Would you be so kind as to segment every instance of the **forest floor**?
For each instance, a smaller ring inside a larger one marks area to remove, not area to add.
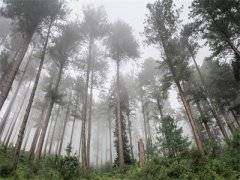
[[[211,153],[212,145],[206,151],[206,155],[202,156],[195,150],[190,150],[183,155],[176,157],[160,157],[154,154],[148,157],[148,159],[144,167],[140,168],[137,164],[129,165],[126,169],[122,170],[105,165],[101,170],[91,170],[88,176],[83,176],[78,161],[77,157],[67,156],[63,156],[59,157],[55,156],[47,156],[37,161],[32,162],[28,160],[28,152],[22,152],[21,155],[17,175],[18,180],[72,180],[76,179],[85,180],[149,180],[169,180],[173,179],[204,180],[240,180],[240,133],[239,133],[229,142],[217,153],[218,155]],[[11,168],[13,149],[10,148],[6,149],[1,146],[0,149],[0,180],[9,180],[14,179],[11,174]]]

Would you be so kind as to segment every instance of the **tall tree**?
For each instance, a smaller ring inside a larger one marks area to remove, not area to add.
[[[122,135],[123,131],[122,126],[122,122],[120,104],[120,62],[124,60],[126,60],[130,58],[137,58],[139,54],[138,49],[138,45],[133,35],[132,30],[130,26],[124,22],[120,21],[118,21],[111,25],[111,31],[109,37],[107,41],[107,45],[109,50],[110,57],[114,60],[116,61],[117,70],[116,75],[116,117],[117,137],[118,145],[117,150],[119,154],[119,163],[120,167],[124,167],[125,163],[124,154],[123,139]]]
[[[0,83],[0,92],[1,90],[0,99],[0,109],[1,109],[8,95],[16,75],[24,57],[26,53],[32,37],[35,32],[40,26],[43,21],[50,16],[52,16],[53,11],[61,7],[61,3],[58,2],[58,0],[52,0],[44,2],[42,1],[28,0],[30,1],[18,0],[4,0],[5,5],[1,12],[2,15],[8,18],[14,19],[16,23],[17,27],[17,31],[19,31],[21,39],[21,45],[16,53],[16,57],[11,63],[6,74],[1,78]]]
[[[164,1],[158,0],[152,4],[148,4],[149,13],[146,21],[145,32],[147,38],[149,43],[153,44],[157,44],[161,46],[164,54],[163,62],[166,67],[169,71],[173,82],[174,82],[177,87],[180,96],[190,123],[196,144],[200,153],[204,153],[203,150],[203,145],[199,135],[198,129],[189,103],[184,93],[183,89],[180,82],[188,77],[187,58],[186,54],[182,48],[177,37],[175,36],[177,32],[177,27],[179,20],[179,10],[174,9],[174,4],[172,0],[168,0]]]
[[[81,38],[81,37],[78,32],[78,27],[75,23],[71,23],[69,24],[61,27],[62,31],[62,35],[54,39],[55,44],[50,50],[50,54],[52,58],[56,63],[58,67],[58,71],[56,77],[56,79],[51,91],[47,96],[47,98],[49,102],[48,107],[46,111],[46,115],[44,118],[40,138],[37,149],[37,157],[40,158],[44,141],[46,134],[47,129],[51,115],[54,104],[57,100],[58,102],[61,95],[58,90],[62,80],[64,73],[64,69],[68,66],[69,60],[71,56],[75,51],[78,47],[79,42]]]
[[[88,166],[89,162],[88,164],[86,145],[86,129],[87,115],[89,96],[90,73],[92,68],[92,52],[93,46],[96,40],[100,40],[101,39],[106,35],[108,27],[106,13],[102,7],[96,8],[90,7],[88,6],[87,8],[83,10],[84,18],[83,22],[81,24],[81,32],[85,38],[88,43],[88,50],[87,65],[85,75],[85,90],[84,95],[85,93],[84,102],[82,116],[82,128],[81,132],[82,142],[82,149],[81,147],[82,155],[82,162],[84,170],[89,167]]]

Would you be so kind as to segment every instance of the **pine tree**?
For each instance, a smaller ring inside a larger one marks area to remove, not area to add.
[[[164,151],[166,153],[171,157],[175,157],[182,154],[188,150],[190,143],[188,140],[188,138],[183,137],[183,131],[181,127],[177,127],[177,125],[175,121],[175,119],[170,116],[167,116],[163,118],[162,117],[161,124],[157,130],[158,135],[157,139]]]

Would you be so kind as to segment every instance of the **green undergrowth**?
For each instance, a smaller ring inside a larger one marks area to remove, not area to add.
[[[17,179],[22,180],[28,179],[35,180],[72,180],[76,179],[85,180],[166,180],[170,179],[197,180],[236,180],[240,179],[240,133],[237,133],[232,140],[228,142],[222,153],[214,156],[210,154],[203,156],[195,150],[191,150],[187,153],[180,157],[162,157],[155,155],[149,156],[145,165],[142,169],[136,164],[126,167],[125,169],[113,168],[108,165],[98,170],[92,169],[87,176],[83,176],[80,165],[76,157],[68,156],[63,156],[59,157],[55,156],[47,156],[38,161],[30,162],[28,159],[28,153],[22,151],[19,163],[19,167],[17,173]],[[11,172],[11,168],[13,149],[5,149],[1,146],[0,153],[0,179],[5,180],[9,180],[13,179]]]

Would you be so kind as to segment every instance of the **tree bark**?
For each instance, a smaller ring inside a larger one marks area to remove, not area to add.
[[[209,138],[212,142],[215,142],[215,140],[214,136],[211,131],[206,118],[205,114],[202,109],[200,104],[197,100],[196,102],[197,108],[200,114],[203,119],[203,123]]]
[[[109,128],[109,152],[110,150],[109,154],[110,158],[110,163],[113,164],[112,153],[112,131],[111,126],[112,128],[111,123],[110,117],[108,118]]]
[[[27,144],[29,136],[31,132],[31,127],[28,128],[30,129],[28,129],[25,137],[26,137],[25,141],[23,145],[23,151],[26,151]]]
[[[133,147],[132,138],[132,132],[131,128],[132,124],[131,126],[130,115],[130,114],[128,111],[127,115],[128,127],[129,139],[130,143],[130,147],[132,159],[134,159]]]
[[[95,41],[91,38],[89,42],[89,51],[87,64],[86,77],[86,81],[85,88],[84,93],[85,91],[84,98],[84,103],[82,117],[82,125],[81,132],[82,140],[81,145],[82,145],[81,149],[82,153],[81,152],[82,160],[83,171],[86,172],[87,168],[87,161],[86,144],[86,126],[87,114],[88,100],[88,96],[89,82],[90,78],[91,62],[92,47],[94,42]]]
[[[11,114],[11,110],[13,106],[13,104],[14,104],[18,93],[24,79],[24,77],[30,62],[31,61],[30,58],[29,58],[26,65],[25,65],[24,69],[22,73],[22,75],[17,85],[16,89],[12,98],[5,113],[4,114],[3,118],[0,125],[0,140],[2,135],[2,134],[5,127],[5,126],[10,114]],[[31,57],[32,56],[32,52],[34,51],[32,51],[30,56],[28,57]]]
[[[238,127],[239,128],[240,128],[240,124],[239,119],[234,111],[235,110],[230,110],[230,111],[232,114],[236,123],[237,123]]]
[[[162,106],[158,97],[156,98],[157,102],[157,106],[161,117],[162,120],[164,116],[163,114],[163,111]]]
[[[145,108],[144,103],[142,98],[141,100],[142,111],[143,119],[144,123],[143,121],[144,129],[145,140],[146,146],[147,151],[149,149],[148,144],[148,140],[147,125],[145,112]]]
[[[17,140],[15,148],[15,150],[13,162],[13,172],[17,172],[16,171],[18,164],[20,152],[24,135],[25,130],[28,120],[35,95],[40,77],[43,66],[44,61],[47,48],[48,42],[50,35],[53,19],[52,19],[49,25],[46,39],[44,43],[43,50],[41,56],[40,63],[36,77],[30,97],[26,110],[22,123],[20,129]]]
[[[94,84],[93,80],[94,76],[93,68],[92,67],[91,82],[90,97],[89,112],[88,125],[88,129],[87,144],[86,149],[87,147],[87,153],[86,151],[87,159],[87,166],[89,169],[90,165],[90,153],[91,137],[91,128],[92,130],[91,125],[92,127],[91,123],[92,124],[91,120],[92,122],[92,109],[93,93],[93,82]]]
[[[47,109],[45,119],[41,122],[43,122],[42,131],[40,136],[38,145],[36,155],[37,158],[40,158],[41,156],[43,145],[45,139],[47,128],[49,124],[49,122],[51,115],[54,104],[54,99],[53,101],[52,96],[49,100],[49,105]],[[60,85],[60,82],[62,78],[63,72],[63,66],[61,65],[59,70],[56,82],[56,84],[53,91],[55,93],[57,93],[59,85]]]
[[[57,113],[54,126],[53,129],[52,136],[51,134],[50,144],[48,152],[48,154],[50,154],[52,149],[53,141],[55,133],[58,120],[58,119],[60,112],[60,104],[57,111]]]
[[[0,110],[1,110],[4,103],[11,89],[13,82],[21,64],[27,51],[29,45],[33,35],[33,31],[32,33],[26,35],[26,38],[25,38],[20,51],[21,52],[17,53],[16,61],[14,57],[14,59],[11,63],[9,68],[6,74],[1,78],[0,85]]]
[[[233,123],[230,119],[228,115],[224,109],[224,107],[222,107],[221,106],[220,111],[223,117],[224,118],[227,125],[232,135],[235,133],[236,129]]]
[[[122,126],[120,103],[120,70],[119,72],[120,68],[120,60],[117,60],[117,90],[116,94],[117,100],[117,128],[118,132],[117,136],[118,144],[119,162],[120,168],[123,168],[125,166],[124,157],[123,147],[122,130]]]
[[[23,108],[24,102],[26,101],[24,101],[27,97],[28,93],[30,90],[31,82],[29,82],[29,84],[25,93],[22,100],[20,105],[20,109],[18,111],[14,116],[12,120],[13,122],[13,123],[10,129],[9,133],[10,134],[5,137],[7,137],[6,140],[3,141],[6,143],[4,143],[7,148],[10,141],[12,134],[13,131],[16,124],[21,111]]]
[[[32,143],[30,148],[29,159],[30,161],[34,156],[34,154],[36,147],[39,137],[39,136],[41,132],[41,121],[43,118],[45,114],[46,109],[44,106],[41,112],[40,118],[38,119],[40,119],[40,123],[37,127],[35,131]]]
[[[72,143],[74,131],[76,119],[75,115],[74,117],[72,126],[70,140],[70,144],[69,142],[71,149],[72,147]]]
[[[63,142],[64,141],[64,137],[66,129],[66,126],[69,119],[70,111],[70,102],[68,102],[68,104],[65,118],[63,128],[61,135],[60,143],[58,151],[58,155],[61,155]],[[71,102],[71,94],[69,99],[70,99]]]
[[[201,71],[198,65],[195,57],[193,53],[193,51],[189,45],[188,46],[188,51],[189,51],[194,63],[201,81],[202,87],[204,91],[203,91],[206,97],[206,100],[210,108],[210,110],[212,114],[216,121],[216,122],[220,129],[222,133],[222,134],[227,141],[229,138],[227,133],[222,123],[222,121],[217,112],[213,102],[211,98],[210,99],[210,94],[206,85],[206,83],[203,76]]]
[[[53,123],[53,116],[51,116],[50,125],[48,129],[47,136],[44,147],[43,153],[42,153],[44,157],[46,155],[47,147],[49,143],[50,136]]]

